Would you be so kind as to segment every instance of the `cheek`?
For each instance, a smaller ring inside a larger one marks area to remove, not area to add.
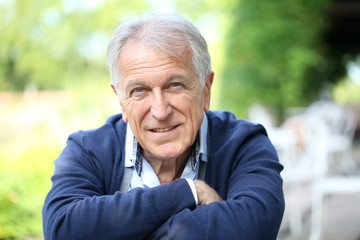
[[[202,97],[201,96],[197,96],[187,95],[180,98],[174,98],[172,102],[172,106],[182,113],[188,120],[191,120],[192,124],[196,124],[197,121],[199,117],[202,117],[204,110],[204,102]]]
[[[124,110],[126,117],[131,124],[135,127],[140,127],[140,125],[145,119],[149,108],[145,101],[136,101],[138,102],[133,102],[125,106]]]

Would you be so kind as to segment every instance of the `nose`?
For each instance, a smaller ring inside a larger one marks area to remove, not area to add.
[[[162,120],[166,120],[171,114],[173,110],[170,104],[168,97],[160,89],[158,90],[154,90],[153,92],[153,96],[151,100],[151,114],[157,119],[161,121]]]

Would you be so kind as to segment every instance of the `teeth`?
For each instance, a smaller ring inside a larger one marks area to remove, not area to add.
[[[169,127],[167,128],[158,129],[154,129],[151,131],[156,132],[163,132],[168,131],[174,128],[175,127]]]

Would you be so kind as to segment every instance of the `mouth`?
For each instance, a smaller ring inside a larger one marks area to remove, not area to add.
[[[177,127],[178,126],[170,126],[172,127],[162,128],[157,128],[150,130],[153,132],[166,132],[171,130]]]

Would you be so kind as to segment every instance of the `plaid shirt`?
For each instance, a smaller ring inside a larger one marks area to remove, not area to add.
[[[156,174],[147,161],[141,154],[142,149],[140,145],[136,139],[131,129],[129,123],[127,127],[125,146],[125,167],[133,167],[133,172],[132,177],[130,183],[129,190],[136,187],[148,188],[149,187],[154,187],[160,184]],[[197,137],[193,146],[193,150],[191,155],[188,161],[182,174],[181,178],[192,179],[197,179],[199,171],[199,161],[207,162],[208,152],[209,147],[208,146],[208,121],[206,116],[204,113],[204,118]]]

